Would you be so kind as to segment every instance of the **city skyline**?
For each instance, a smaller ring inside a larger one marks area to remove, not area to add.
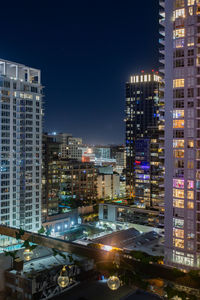
[[[138,2],[128,0],[122,3],[111,1],[93,2],[89,0],[73,2],[60,0],[53,5],[45,0],[40,3],[32,0],[28,3],[2,3],[3,14],[0,22],[2,26],[0,60],[0,288],[0,300],[66,299],[138,299],[179,299],[200,300],[200,0],[145,0]]]
[[[147,71],[158,68],[157,56],[158,26],[158,2],[146,0],[140,4],[132,1],[117,4],[112,1],[108,3],[104,2],[95,6],[91,1],[87,1],[83,4],[78,0],[79,9],[76,11],[76,4],[60,2],[56,7],[47,6],[47,1],[40,3],[40,8],[36,14],[27,6],[20,4],[13,7],[9,20],[4,15],[0,22],[4,28],[0,57],[7,60],[23,63],[32,67],[41,69],[45,97],[45,131],[72,132],[74,136],[81,136],[86,143],[98,144],[117,143],[124,143],[124,124],[125,94],[124,85],[132,73],[139,72],[143,69]],[[23,12],[23,15],[29,14],[28,26],[24,26],[24,20],[17,17]],[[9,9],[8,4],[3,3],[3,11]],[[13,52],[13,42],[16,46]],[[139,19],[142,13],[143,19]],[[15,34],[20,31],[20,35]]]

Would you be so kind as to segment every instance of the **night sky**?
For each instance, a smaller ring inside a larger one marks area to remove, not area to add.
[[[1,2],[1,16],[0,20],[1,38],[0,57],[9,60],[25,64],[42,70],[42,82],[45,87],[45,131],[69,132],[78,137],[83,137],[84,142],[108,144],[124,142],[124,123],[125,83],[132,73],[157,68],[158,62],[158,0],[129,0],[117,1],[112,0],[90,1],[84,0],[72,1],[66,0],[48,1],[44,0],[36,1],[12,1]]]

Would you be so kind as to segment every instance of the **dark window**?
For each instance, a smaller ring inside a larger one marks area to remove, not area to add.
[[[188,91],[188,97],[191,97],[189,98],[194,97],[194,89],[193,88],[189,88]]]
[[[189,49],[188,52],[188,56],[194,56],[194,49]]]
[[[175,69],[177,67],[184,67],[184,59],[178,59],[174,61],[174,65]]]
[[[177,89],[173,91],[173,97],[176,98],[184,98],[184,89]]]
[[[194,64],[194,59],[192,58],[188,58],[188,66],[193,66]]]

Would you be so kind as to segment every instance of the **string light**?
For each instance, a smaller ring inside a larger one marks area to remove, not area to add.
[[[66,266],[63,266],[62,271],[61,269],[60,276],[58,278],[58,285],[62,288],[66,288],[64,287],[68,286],[70,281],[66,270]]]

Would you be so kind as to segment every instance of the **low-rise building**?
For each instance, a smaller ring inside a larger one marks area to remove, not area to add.
[[[66,147],[66,154],[68,154],[64,157],[66,158],[81,161],[82,161],[82,151],[81,147],[82,143],[82,138],[69,137],[68,140],[68,145]]]
[[[159,213],[161,212],[158,210],[153,210],[141,209],[136,207],[128,206],[130,205],[125,205],[110,203],[106,203],[102,204],[99,204],[99,220],[102,221],[114,222],[125,223],[130,223],[144,225],[162,228],[164,220],[163,219],[163,215]]]

